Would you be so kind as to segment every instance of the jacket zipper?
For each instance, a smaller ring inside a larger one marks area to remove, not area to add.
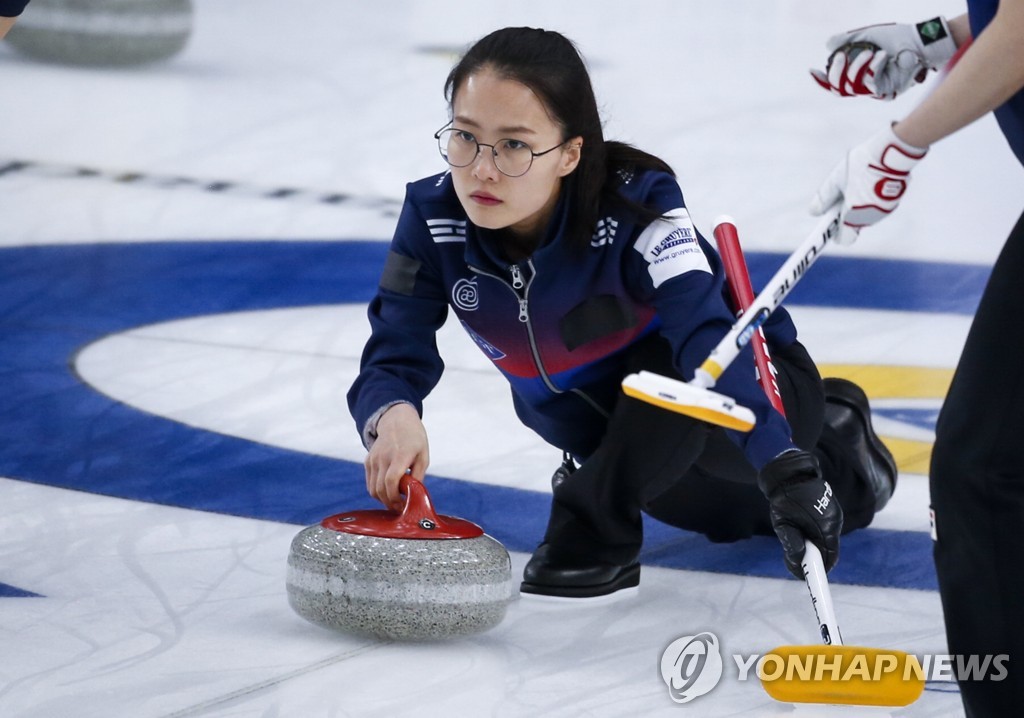
[[[531,350],[534,356],[535,362],[543,375],[544,372],[540,364],[540,359],[535,346],[532,329],[529,324],[528,303],[526,296],[528,289],[524,282],[520,268],[516,263],[509,267],[512,279],[512,287],[519,298],[519,321],[527,324],[528,333],[530,340]],[[533,272],[532,263],[528,262],[531,268],[531,282]],[[521,295],[519,290],[523,290]]]
[[[519,321],[525,324],[532,358],[540,376],[546,387],[555,394],[566,393],[554,384],[544,367],[539,351],[529,314],[528,297],[529,288],[537,274],[531,259],[526,261],[530,272],[529,280],[524,280],[522,272],[518,264],[512,264],[508,267],[511,277],[510,284],[502,277],[490,273],[471,265],[468,266],[474,272],[497,279],[512,289],[518,299],[519,307]],[[605,418],[609,418],[609,413],[595,401],[584,392],[578,389],[571,389],[570,392],[580,397]]]

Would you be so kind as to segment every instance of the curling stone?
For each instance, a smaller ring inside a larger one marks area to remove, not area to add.
[[[287,589],[290,606],[302,617],[318,625],[347,632],[397,640],[441,639],[478,633],[496,626],[504,617],[512,592],[510,556],[504,547],[475,524],[462,519],[436,514],[423,483],[406,476],[400,486],[406,500],[402,511],[366,510],[333,515],[299,532],[292,541],[288,562]]]
[[[46,62],[84,66],[131,66],[165,60],[179,53],[186,44],[192,31],[193,13],[192,0],[32,0],[6,38],[6,43],[29,57]]]

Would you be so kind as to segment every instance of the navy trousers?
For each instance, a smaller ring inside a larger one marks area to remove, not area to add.
[[[1020,715],[1024,705],[1024,454],[1021,449],[1024,438],[1024,330],[1017,315],[1024,303],[1024,218],[1022,214],[998,257],[976,314],[937,425],[930,475],[931,502],[935,517],[934,554],[950,654],[967,656],[1008,655],[1007,674],[1003,680],[962,680],[959,685],[967,716],[974,718]]]
[[[734,541],[757,535],[773,535],[767,502],[756,485],[756,471],[723,429],[620,395],[599,448],[553,490],[552,511],[544,541],[550,546],[551,555],[567,561],[603,561],[625,565],[635,560],[642,544],[642,512],[671,525],[703,534],[716,543]],[[874,493],[862,478],[849,448],[824,423],[824,393],[819,372],[801,343],[772,348],[778,383],[796,445],[815,453],[845,513],[844,531],[868,525],[875,513]],[[647,370],[678,377],[672,368],[668,343],[655,336],[634,348],[629,359],[629,371]]]

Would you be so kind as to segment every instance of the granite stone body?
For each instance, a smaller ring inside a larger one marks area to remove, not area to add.
[[[287,588],[290,605],[302,617],[319,625],[352,633],[398,640],[421,640],[444,639],[482,632],[500,623],[513,596],[510,557],[500,542],[484,534],[474,538],[436,539],[391,538],[338,532],[319,524],[305,528],[293,540],[288,561]]]
[[[130,66],[166,60],[177,54],[185,47],[192,31],[193,17],[192,0],[32,0],[5,40],[9,45],[29,57],[46,62],[82,66]]]

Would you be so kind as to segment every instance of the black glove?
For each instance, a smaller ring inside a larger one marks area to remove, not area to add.
[[[778,456],[763,467],[759,473],[758,485],[769,501],[772,525],[783,547],[787,567],[793,575],[802,580],[804,575],[801,565],[805,549],[805,539],[809,539],[820,549],[826,571],[830,570],[838,560],[840,535],[843,523],[843,512],[829,484],[823,480],[817,459],[810,453],[803,451],[789,451]]]

